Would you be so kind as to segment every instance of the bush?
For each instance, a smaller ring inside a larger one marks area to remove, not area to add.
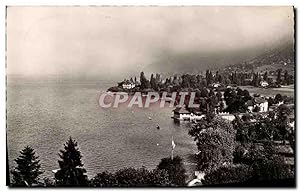
[[[107,172],[103,172],[98,174],[93,178],[91,179],[90,184],[91,187],[142,187],[165,186],[169,186],[170,184],[168,173],[164,170],[160,170],[156,169],[152,170],[148,170],[143,167],[138,169],[132,168],[124,168],[119,170],[115,173],[114,174]]]
[[[110,173],[106,171],[101,173],[100,173],[95,176],[95,177],[90,180],[90,186],[93,187],[111,187],[118,186],[118,183],[114,175],[115,174]]]
[[[157,169],[161,170],[165,170],[168,173],[169,177],[170,180],[173,185],[180,186],[185,186],[186,183],[185,182],[186,177],[185,174],[186,170],[184,168],[182,160],[179,156],[175,156],[172,161],[171,158],[163,158],[157,167]]]
[[[294,174],[290,169],[289,165],[285,164],[284,159],[284,158],[280,156],[275,155],[267,159],[268,158],[257,160],[252,166],[253,170],[252,181],[266,181],[283,179],[294,178]]]
[[[251,176],[252,174],[252,170],[251,166],[245,165],[236,165],[232,166],[224,166],[217,169],[206,175],[205,176],[203,181],[202,179],[203,184],[206,185],[226,184],[233,183],[239,183],[247,181]]]

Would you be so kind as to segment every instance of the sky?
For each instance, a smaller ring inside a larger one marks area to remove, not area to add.
[[[155,7],[71,7],[24,7],[7,7],[7,74],[30,76],[45,76],[49,75],[74,76],[119,77],[123,77],[130,74],[136,74],[154,64],[165,65],[164,53],[176,58],[180,55],[185,55],[185,59],[190,52],[202,57],[207,57],[225,52],[228,58],[242,50],[257,50],[261,47],[271,47],[284,42],[293,41],[294,17],[292,7]]]

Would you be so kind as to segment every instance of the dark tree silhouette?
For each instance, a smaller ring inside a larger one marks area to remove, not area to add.
[[[263,76],[264,81],[267,81],[268,79],[268,72],[266,71]]]
[[[257,181],[266,181],[282,179],[294,178],[294,173],[290,170],[289,166],[285,162],[284,157],[276,155],[272,155],[271,157],[259,159],[260,160],[256,160],[252,166],[253,170],[253,176],[250,180]]]
[[[146,79],[144,72],[141,72],[140,77],[140,82],[141,86],[140,84],[141,89],[145,89],[149,88],[149,86],[150,82]]]
[[[185,182],[186,177],[185,174],[186,170],[184,168],[182,160],[179,156],[177,156],[173,158],[173,160],[170,158],[163,158],[157,167],[160,170],[166,170],[169,176],[170,182],[171,180],[172,185],[179,186],[185,186],[186,183]]]
[[[242,165],[232,166],[223,166],[205,175],[203,182],[204,185],[210,185],[223,184],[238,183],[247,181],[252,175],[252,169],[251,167],[247,165],[241,164]]]
[[[161,186],[159,187],[165,186],[169,186],[170,184],[168,173],[164,170],[160,170],[156,169],[152,170],[147,170],[147,169],[143,167],[138,169],[132,168],[124,168],[119,170],[115,173],[114,174],[107,172],[103,172],[98,174],[93,178],[91,179],[90,184],[91,187],[142,187]]]
[[[155,79],[153,74],[151,74],[150,82],[151,88],[157,91],[158,90],[158,86],[156,78]]]
[[[39,157],[35,155],[35,153],[34,149],[28,146],[19,152],[22,154],[14,161],[17,163],[17,166],[11,173],[13,177],[12,184],[12,186],[27,186],[31,187],[33,184],[37,184],[39,183],[38,179],[39,175],[43,173],[40,169],[40,164],[38,158]]]
[[[114,175],[115,174],[110,173],[106,171],[105,172],[99,173],[93,178],[90,181],[90,186],[93,187],[117,187],[118,185],[118,183]]]
[[[281,77],[282,69],[281,68],[277,70],[277,77],[276,82],[279,84],[283,83],[282,82]]]
[[[85,176],[86,171],[83,167],[83,162],[82,164],[81,157],[82,159],[81,153],[77,147],[77,142],[70,137],[69,139],[64,146],[64,150],[60,150],[59,158],[60,156],[61,160],[58,161],[60,169],[55,173],[56,184],[59,186],[87,186],[88,182],[86,174]]]
[[[278,103],[283,101],[283,98],[281,94],[276,94],[275,99],[274,97],[274,101],[277,105]]]

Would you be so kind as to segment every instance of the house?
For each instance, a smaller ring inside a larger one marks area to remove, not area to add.
[[[260,84],[261,87],[268,87],[269,85],[269,83],[265,81],[261,81]]]
[[[132,82],[128,80],[124,80],[124,81],[119,84],[121,84],[123,89],[133,89],[135,87],[135,83]]]
[[[252,112],[254,107],[254,103],[253,100],[248,100],[245,104],[249,112]]]
[[[252,100],[248,100],[245,104],[249,112],[254,112],[255,109],[255,112],[267,112],[268,110],[268,101],[265,99],[261,97],[256,97]]]
[[[190,117],[191,113],[186,109],[184,108],[186,107],[178,107],[174,110],[173,111],[174,115],[173,118],[177,120],[190,120]]]
[[[254,98],[254,105],[255,103],[254,107],[258,107],[259,109],[258,113],[259,112],[267,112],[268,110],[268,101],[261,97],[256,97],[258,98]]]
[[[178,107],[174,110],[173,111],[174,115],[173,118],[177,120],[181,120],[196,121],[201,119],[206,116],[205,115],[199,112],[194,111],[194,113],[189,111],[183,106],[184,107]]]
[[[221,84],[219,83],[214,83],[213,82],[212,87],[217,88],[221,86]]]
[[[236,117],[232,114],[227,113],[229,112],[224,112],[220,113],[217,115],[224,119],[229,121],[233,121],[235,118]]]
[[[190,121],[195,121],[200,120],[206,116],[203,114],[197,113],[193,114],[195,113],[191,113],[190,116]]]

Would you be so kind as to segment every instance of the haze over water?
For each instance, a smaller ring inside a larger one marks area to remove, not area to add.
[[[159,162],[161,158],[170,157],[171,147],[171,138],[173,135],[176,145],[175,154],[181,155],[187,161],[188,157],[196,152],[196,146],[193,142],[193,140],[188,134],[188,124],[177,125],[171,118],[172,114],[172,109],[166,108],[158,110],[150,109],[103,109],[98,107],[97,100],[100,93],[106,91],[108,87],[113,86],[115,82],[88,80],[76,80],[36,79],[12,78],[8,77],[7,96],[7,132],[8,148],[10,168],[15,165],[13,161],[19,154],[19,150],[28,145],[32,146],[40,158],[43,170],[45,170],[44,176],[50,177],[54,176],[51,170],[59,168],[57,160],[59,151],[70,136],[78,141],[80,150],[82,152],[84,165],[90,178],[98,173],[105,170],[114,171],[124,167],[140,167],[144,166],[150,169],[154,168]],[[155,127],[160,125],[160,131]],[[148,120],[150,116],[153,120]]]
[[[215,67],[221,68],[226,65],[246,60],[282,45],[293,42],[294,36],[294,11],[292,6],[254,7],[218,7],[202,6],[144,7],[75,7],[71,6],[59,7],[8,7],[7,12],[7,73],[31,76],[59,75],[112,78],[119,80],[138,74],[142,71],[147,73],[154,72],[160,72],[181,73],[183,69],[190,72],[201,71]]]

